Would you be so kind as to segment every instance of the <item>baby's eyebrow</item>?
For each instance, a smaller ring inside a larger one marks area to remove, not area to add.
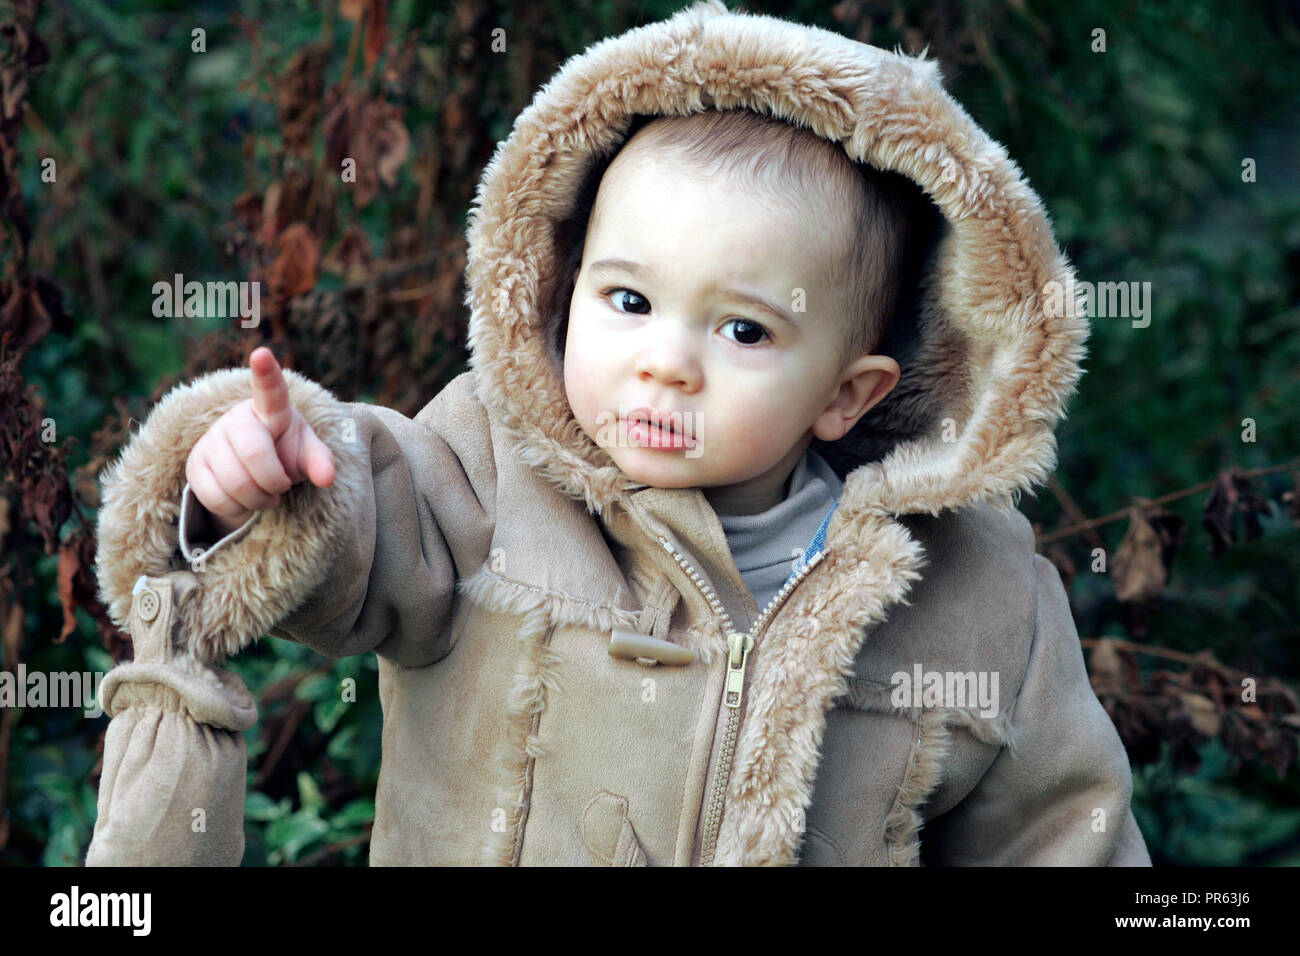
[[[790,313],[768,298],[755,292],[724,288],[714,285],[713,289],[728,299],[744,303],[798,329],[798,324]],[[594,262],[588,269],[592,273],[624,272],[647,281],[653,280],[655,274],[651,268],[645,265],[631,260],[619,258],[606,258]]]
[[[649,267],[630,260],[618,258],[606,258],[593,263],[590,267],[589,272],[602,272],[623,271],[648,281],[653,278],[654,273]]]
[[[731,300],[742,302],[767,313],[773,317],[797,329],[798,324],[789,312],[767,298],[756,293],[750,293],[735,289],[722,289],[721,294]]]

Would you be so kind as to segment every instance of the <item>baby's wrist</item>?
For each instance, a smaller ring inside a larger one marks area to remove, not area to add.
[[[246,512],[241,516],[230,518],[212,512],[200,504],[201,511],[208,527],[214,534],[213,540],[219,540],[239,528],[252,516],[253,512]]]

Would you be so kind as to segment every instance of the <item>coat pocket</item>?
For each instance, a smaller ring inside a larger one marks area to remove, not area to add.
[[[582,835],[584,844],[597,864],[608,866],[647,866],[648,862],[634,828],[628,818],[628,801],[626,797],[603,790],[594,797],[585,807],[582,816]]]
[[[807,827],[799,861],[799,866],[834,866],[841,867],[849,865],[844,852],[839,843],[815,827]]]

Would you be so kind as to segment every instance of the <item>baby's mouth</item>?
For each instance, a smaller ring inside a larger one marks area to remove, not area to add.
[[[669,417],[662,417],[657,421],[645,410],[638,410],[625,417],[628,436],[638,446],[669,450],[694,448],[698,442],[693,437],[677,429]]]

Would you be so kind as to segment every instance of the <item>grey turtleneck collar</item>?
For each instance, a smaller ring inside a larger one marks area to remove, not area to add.
[[[769,510],[756,514],[718,516],[737,567],[757,602],[760,613],[780,590],[795,568],[797,553],[808,547],[824,519],[841,496],[843,484],[824,459],[809,449],[792,472],[787,497]]]

